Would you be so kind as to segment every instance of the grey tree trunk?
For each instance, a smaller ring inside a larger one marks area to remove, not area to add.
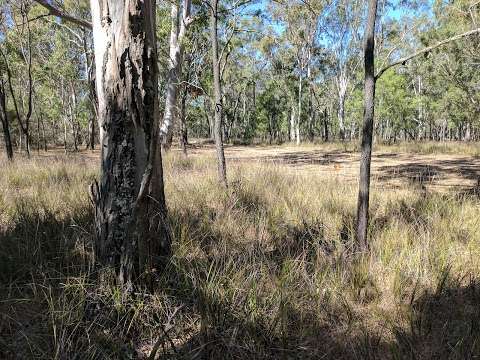
[[[186,115],[187,117],[186,110],[186,103],[188,95],[188,91],[186,87],[185,87],[181,98],[180,117],[179,115],[180,121],[180,143],[184,156],[187,156],[187,152],[188,136],[187,130]]]
[[[95,148],[95,126],[96,118],[92,116],[89,121],[88,128],[88,138],[87,149],[94,150]]]
[[[66,115],[63,116],[64,133],[63,140],[64,146],[64,150],[65,154],[66,154],[68,150],[67,145],[67,124]]]
[[[95,87],[95,71],[93,63],[89,55],[89,51],[87,41],[87,34],[84,30],[83,37],[83,42],[85,61],[85,69],[87,76],[91,114],[88,126],[88,130],[87,149],[94,150],[95,148],[95,123],[98,122],[98,104],[96,92]]]
[[[217,26],[218,18],[218,0],[212,0],[211,5],[211,26],[212,58],[214,85],[214,97],[215,101],[214,110],[214,115],[215,119],[214,126],[214,136],[218,165],[218,174],[220,183],[224,186],[227,187],[226,167],[222,134],[223,109],[222,98],[222,90],[220,76],[220,62],[218,52],[218,30]]]
[[[71,131],[73,143],[73,150],[78,153],[78,146],[77,142],[78,138],[77,130],[78,128],[76,112],[77,110],[77,104],[75,88],[74,89],[73,83],[70,83],[71,90],[71,94],[70,96],[71,100],[69,103],[69,114],[71,126]]]
[[[96,234],[97,238],[95,247],[97,260],[114,268],[119,282],[127,290],[131,290],[133,281],[138,276],[152,271],[155,266],[170,253],[170,238],[164,194],[162,160],[158,139],[157,55],[155,29],[155,0],[131,0],[127,2],[112,0],[91,0],[96,69],[96,85],[99,108],[99,120],[101,130],[101,173],[100,182],[91,185],[91,197],[95,207]]]
[[[41,117],[42,135],[43,145],[44,151],[47,151],[47,142],[46,135],[45,122],[43,117]]]
[[[291,142],[295,141],[295,136],[296,138],[295,131],[295,107],[292,101],[292,104],[290,116],[290,123],[289,127],[290,131],[290,140]]]
[[[327,142],[329,141],[329,137],[328,120],[328,111],[326,107],[325,106],[324,113],[324,124],[323,122],[324,128],[324,141]]]
[[[296,144],[299,145],[301,141],[300,136],[300,125],[302,113],[302,86],[303,82],[302,79],[302,75],[301,74],[299,78],[298,91],[298,111],[297,118],[295,126],[295,132]]]
[[[339,108],[338,112],[339,128],[339,132],[340,140],[343,141],[345,140],[345,98],[346,94],[343,92],[339,92]]]
[[[178,96],[179,88],[182,72],[182,65],[184,49],[184,40],[188,25],[193,21],[190,17],[191,7],[191,0],[182,0],[182,13],[180,17],[180,11],[179,0],[173,0],[171,10],[171,29],[170,40],[169,63],[167,79],[164,116],[160,129],[161,140],[165,149],[169,149],[172,141],[174,122],[178,115]]]
[[[359,186],[359,191],[357,209],[357,222],[356,237],[358,244],[362,250],[368,250],[368,245],[367,236],[369,216],[369,203],[370,173],[374,115],[375,93],[375,86],[376,82],[375,75],[374,55],[375,45],[375,27],[377,8],[377,0],[368,0],[368,13],[367,22],[365,30],[364,57],[365,78],[364,91],[364,121],[362,135]]]
[[[345,105],[347,94],[349,79],[347,73],[347,69],[340,67],[339,74],[336,80],[336,84],[338,93],[338,111],[339,133],[340,141],[344,141],[346,137],[345,130]]]
[[[37,151],[39,154],[40,150],[40,144],[41,140],[40,129],[40,119],[38,115],[37,116],[37,147]]]
[[[13,161],[13,147],[12,145],[9,125],[9,120],[7,115],[6,102],[6,93],[3,79],[0,79],[0,118],[2,122],[6,152],[8,160]]]

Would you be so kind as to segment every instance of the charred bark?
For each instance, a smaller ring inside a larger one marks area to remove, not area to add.
[[[170,235],[168,227],[163,183],[162,160],[158,139],[157,55],[155,33],[155,0],[133,0],[126,2],[111,0],[91,0],[96,68],[96,86],[99,108],[99,120],[101,127],[101,175],[99,183],[94,183],[91,188],[91,197],[94,204],[97,240],[95,246],[97,260],[114,268],[120,284],[129,290],[137,277],[151,273],[170,252]]]

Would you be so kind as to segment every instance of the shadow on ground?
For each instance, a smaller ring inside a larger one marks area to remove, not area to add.
[[[376,171],[379,180],[383,181],[398,180],[405,179],[411,183],[418,184],[434,183],[447,178],[455,178],[459,179],[458,186],[465,185],[465,181],[471,181],[478,182],[480,175],[480,165],[468,162],[466,159],[459,159],[457,160],[444,160],[423,164],[420,162],[409,162],[397,165],[380,166]]]
[[[426,292],[412,303],[410,310],[410,326],[407,331],[394,326],[393,331],[396,340],[392,348],[399,359],[478,359],[480,355],[480,285],[472,280],[467,286],[455,285],[448,285],[441,282],[435,292]]]
[[[421,359],[475,359],[480,357],[480,285],[472,278],[465,287],[465,279],[451,280],[447,271],[435,291],[412,295],[409,303],[399,305],[406,314],[406,324],[386,323],[378,328],[365,325],[361,315],[345,305],[324,302],[320,313],[313,310],[320,300],[313,296],[301,304],[285,295],[277,304],[263,305],[271,309],[270,313],[257,311],[260,301],[268,301],[268,289],[259,297],[251,297],[246,289],[234,289],[222,286],[223,278],[214,284],[211,279],[217,268],[225,271],[225,280],[249,261],[247,249],[228,249],[233,252],[225,257],[198,256],[174,258],[159,280],[157,292],[162,304],[155,304],[150,294],[139,295],[127,308],[114,294],[100,306],[91,311],[92,303],[65,286],[69,278],[85,273],[84,262],[77,254],[78,239],[88,241],[88,228],[93,216],[89,209],[78,217],[67,221],[59,221],[54,214],[23,214],[16,226],[0,235],[0,287],[0,359],[56,358],[61,359],[140,359],[146,356],[135,352],[136,344],[146,336],[160,341],[157,359]],[[283,251],[272,253],[260,248],[255,249],[258,260],[250,263],[252,275],[261,264],[276,269],[282,268],[286,260],[296,259],[303,254],[313,262],[314,247],[321,246],[328,255],[330,249],[318,241],[322,238],[321,223],[286,229],[290,241]],[[201,231],[209,236],[200,247],[213,249],[221,239],[208,227]],[[174,318],[171,329],[161,330],[168,318],[166,309],[181,307],[178,318]],[[193,227],[198,226],[203,219],[180,219],[173,213],[173,222],[184,223],[188,220]],[[347,228],[341,240],[350,241]],[[347,218],[344,223],[347,227],[354,220]],[[89,289],[95,291],[95,283]]]

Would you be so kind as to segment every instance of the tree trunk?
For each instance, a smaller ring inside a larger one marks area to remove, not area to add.
[[[39,154],[40,150],[40,144],[41,140],[40,129],[40,119],[37,113],[37,151]]]
[[[76,153],[78,150],[78,146],[77,142],[78,138],[77,131],[78,126],[77,125],[76,115],[77,105],[77,101],[75,89],[73,83],[70,83],[71,91],[71,102],[69,103],[69,107],[71,127],[71,131],[73,142],[73,149]]]
[[[222,91],[220,75],[220,60],[218,56],[218,30],[217,26],[218,18],[218,0],[213,0],[211,4],[212,5],[211,14],[211,31],[212,53],[213,74],[214,80],[214,96],[215,100],[214,113],[215,120],[214,125],[214,135],[218,164],[218,174],[220,183],[226,187],[227,185],[226,168],[223,143],[222,134],[223,107],[222,100]]]
[[[187,134],[186,112],[186,103],[188,95],[188,92],[186,88],[184,88],[181,101],[180,114],[180,143],[184,156],[187,156],[188,132]]]
[[[314,133],[316,113],[315,109],[313,107],[313,103],[312,99],[313,95],[313,90],[310,84],[309,94],[308,107],[308,114],[309,118],[308,125],[308,131],[309,141],[313,143],[315,135]]]
[[[356,236],[359,247],[364,251],[368,249],[367,235],[369,216],[369,204],[370,172],[372,145],[375,96],[375,85],[376,81],[375,76],[374,56],[375,42],[375,27],[377,7],[377,0],[369,0],[368,5],[368,11],[367,24],[365,29],[364,58],[365,77],[364,92],[364,121],[362,133],[361,153],[360,164],[359,192],[357,210],[357,223]]]
[[[302,83],[303,83],[302,79],[302,75],[301,74],[299,78],[298,93],[298,113],[297,120],[295,126],[295,130],[296,144],[299,145],[301,141],[300,136],[300,126],[302,111]]]
[[[64,149],[65,155],[67,152],[67,122],[65,114],[63,117],[64,129]]]
[[[173,0],[171,7],[171,26],[170,43],[169,60],[166,90],[165,107],[163,121],[160,128],[160,136],[165,149],[169,149],[171,145],[173,134],[173,126],[178,113],[177,105],[178,99],[178,92],[182,71],[182,66],[184,47],[184,39],[187,28],[191,21],[190,14],[191,4],[191,0],[183,0],[182,11],[182,15],[179,14],[179,0]]]
[[[290,141],[293,142],[295,141],[295,136],[296,138],[295,131],[295,107],[292,101],[292,106],[290,116],[290,127],[289,125],[290,131]]]
[[[31,143],[28,129],[24,134],[25,140],[25,149],[28,157],[30,157],[31,151]]]
[[[347,86],[348,82],[345,76],[341,76],[339,80],[337,80],[338,91],[339,101],[338,117],[339,123],[339,136],[341,141],[345,141],[345,106]]]
[[[96,118],[93,116],[92,116],[89,121],[88,128],[88,140],[87,149],[94,150],[95,148],[95,126]]]
[[[329,137],[328,120],[328,112],[326,107],[324,110],[324,141],[327,142],[329,141]]]
[[[96,238],[95,248],[97,260],[114,268],[119,282],[127,291],[132,289],[133,278],[152,272],[156,263],[170,253],[170,237],[167,219],[163,181],[162,158],[158,140],[158,110],[157,57],[155,31],[155,0],[131,0],[127,2],[112,0],[91,0],[96,69],[96,86],[99,108],[99,119],[103,132],[101,136],[101,171],[100,182],[91,185],[91,198],[95,206]]]
[[[46,131],[45,126],[45,122],[43,117],[41,117],[42,135],[43,142],[43,146],[45,153],[48,150],[47,147]]]
[[[6,152],[8,160],[13,161],[13,149],[10,132],[9,125],[9,120],[7,115],[6,102],[6,94],[3,79],[0,79],[0,118],[2,122]]]
[[[89,94],[90,108],[91,114],[88,125],[88,130],[87,149],[94,150],[95,148],[95,124],[98,120],[98,104],[96,92],[95,87],[95,71],[94,66],[90,57],[88,54],[89,52],[87,41],[87,33],[88,32],[84,31],[83,36],[83,44],[85,60],[85,69],[87,76]]]

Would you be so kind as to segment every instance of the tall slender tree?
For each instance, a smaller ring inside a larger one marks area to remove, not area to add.
[[[359,186],[359,190],[357,206],[357,217],[356,238],[359,245],[363,250],[368,250],[368,241],[367,237],[369,218],[369,202],[370,180],[371,160],[375,103],[375,98],[376,82],[386,71],[395,66],[405,64],[410,60],[423,54],[426,54],[439,47],[468,36],[476,35],[480,33],[480,28],[473,29],[441,41],[431,46],[426,47],[411,54],[393,61],[375,73],[375,28],[377,8],[377,0],[369,0],[368,7],[367,23],[365,28],[364,43],[364,64],[365,72],[364,95],[364,119],[362,135],[360,165]]]
[[[210,3],[210,28],[212,48],[212,60],[214,96],[215,104],[213,108],[214,114],[214,137],[217,156],[218,173],[219,181],[223,186],[227,186],[226,166],[222,134],[223,120],[223,99],[222,91],[220,61],[218,47],[218,6],[219,0],[212,0]]]
[[[179,114],[178,107],[178,96],[181,80],[185,38],[187,30],[193,19],[191,16],[191,0],[174,0],[171,6],[171,22],[170,45],[167,80],[165,102],[165,107],[163,119],[160,129],[160,136],[165,148],[169,148],[171,144],[173,132],[173,126],[175,121]],[[181,1],[182,7],[178,6]]]
[[[375,97],[375,86],[376,82],[375,75],[375,28],[377,8],[377,0],[368,0],[368,8],[367,23],[365,28],[364,43],[364,68],[365,72],[364,95],[364,120],[362,134],[359,185],[359,191],[357,207],[357,227],[356,231],[357,242],[364,251],[368,246],[367,239],[370,183],[370,170],[372,146]]]
[[[0,117],[2,124],[7,157],[11,162],[13,159],[13,150],[10,132],[9,121],[6,105],[6,95],[5,82],[3,78],[0,78]]]

